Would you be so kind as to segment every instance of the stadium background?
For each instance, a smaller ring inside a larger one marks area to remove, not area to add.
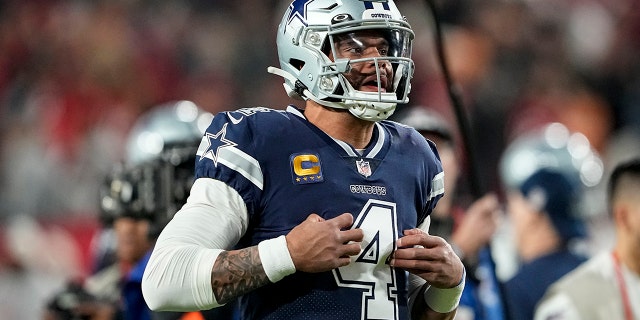
[[[276,65],[275,28],[287,3],[271,0],[254,1],[80,0],[12,0],[0,2],[0,313],[4,318],[36,319],[41,303],[68,278],[86,276],[92,265],[91,249],[93,236],[99,225],[96,218],[99,181],[123,155],[126,135],[137,116],[154,106],[170,100],[187,99],[212,112],[255,106],[267,106],[282,109],[290,102],[282,88],[281,79],[265,72],[268,65]],[[572,130],[583,132],[601,155],[607,172],[617,161],[640,153],[640,7],[635,0],[457,0],[438,1],[445,26],[447,53],[454,80],[460,85],[471,123],[484,190],[500,190],[496,164],[506,145],[518,134],[551,121],[560,121]],[[417,34],[413,55],[417,67],[410,104],[431,107],[454,119],[436,60],[432,37],[433,22],[424,2],[415,0],[397,0]],[[611,240],[604,208],[596,200],[591,213],[593,250],[607,245]]]

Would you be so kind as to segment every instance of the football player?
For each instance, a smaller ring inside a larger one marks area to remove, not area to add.
[[[451,319],[454,315],[464,283],[464,266],[445,239],[428,235],[429,215],[444,192],[442,167],[435,147],[412,128],[386,120],[394,111],[397,103],[407,103],[414,66],[410,55],[414,32],[392,1],[328,0],[294,0],[287,9],[276,32],[280,68],[269,68],[270,72],[284,77],[284,86],[289,96],[305,100],[304,108],[290,106],[285,110],[249,108],[217,114],[202,138],[196,160],[196,179],[187,202],[168,224],[159,237],[143,278],[143,292],[149,305],[157,310],[188,310],[216,308],[238,297],[242,319]]]

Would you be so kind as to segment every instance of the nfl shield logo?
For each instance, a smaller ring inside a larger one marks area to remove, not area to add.
[[[357,168],[359,173],[365,177],[369,177],[372,174],[370,165],[368,161],[361,160],[357,160],[356,163]]]

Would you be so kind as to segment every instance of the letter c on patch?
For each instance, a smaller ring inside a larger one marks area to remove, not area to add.
[[[294,173],[299,176],[305,176],[318,174],[320,171],[320,166],[319,159],[316,155],[306,154],[298,155],[294,157],[293,161],[293,165]]]

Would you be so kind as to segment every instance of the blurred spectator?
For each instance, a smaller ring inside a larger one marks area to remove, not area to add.
[[[602,173],[602,164],[584,137],[577,133],[571,134],[565,127],[558,123],[553,123],[541,129],[521,136],[509,145],[504,155],[501,164],[503,182],[507,190],[507,208],[517,249],[520,265],[515,275],[504,283],[506,306],[510,319],[533,319],[535,307],[549,285],[573,269],[586,260],[585,253],[578,252],[575,245],[588,236],[584,217],[580,203],[587,187],[596,185],[599,181]]]
[[[535,319],[603,319],[621,319],[630,320],[640,318],[640,280],[640,210],[640,199],[637,195],[640,190],[640,159],[629,160],[616,166],[610,177],[607,192],[609,208],[616,230],[616,241],[612,250],[605,250],[560,279],[549,288],[536,310]]]
[[[82,277],[82,264],[79,247],[69,228],[58,223],[43,223],[28,216],[17,216],[0,225],[0,314],[3,319],[39,319],[45,302],[63,283],[64,279]],[[95,229],[84,221],[80,221],[79,225],[85,228],[92,234]]]

